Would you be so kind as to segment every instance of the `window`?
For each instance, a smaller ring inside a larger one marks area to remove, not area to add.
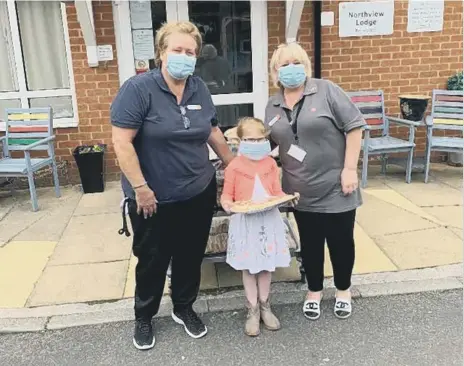
[[[43,107],[52,106],[54,114],[54,127],[62,127],[75,126],[77,119],[77,108],[74,90],[72,68],[65,9],[65,5],[55,1],[18,1],[8,0],[0,2],[0,56],[0,111],[0,121],[4,120],[4,109],[17,107],[26,108]]]

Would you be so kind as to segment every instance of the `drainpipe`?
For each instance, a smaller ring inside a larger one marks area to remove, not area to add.
[[[322,1],[313,1],[313,26],[314,38],[313,36],[314,44],[314,78],[321,79],[321,19]]]

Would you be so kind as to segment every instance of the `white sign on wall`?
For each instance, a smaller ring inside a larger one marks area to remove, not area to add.
[[[410,0],[408,7],[408,17],[407,32],[424,32],[443,31],[444,4],[444,0],[430,0],[426,1],[416,0]]]
[[[153,30],[132,30],[133,44],[134,58],[137,60],[147,60],[154,59],[155,54],[154,51],[154,43]]]
[[[393,34],[394,12],[394,0],[388,0],[386,1],[354,2],[344,2],[339,4],[339,37],[367,36],[386,35]]]
[[[151,0],[133,0],[129,2],[130,7],[131,27],[133,29],[148,29],[152,28],[152,23]]]

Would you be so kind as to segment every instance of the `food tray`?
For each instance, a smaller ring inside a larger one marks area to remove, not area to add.
[[[267,211],[284,204],[295,199],[297,197],[294,195],[287,195],[280,197],[273,197],[263,202],[258,202],[246,201],[236,202],[232,205],[231,210],[232,213],[238,213],[249,214]]]

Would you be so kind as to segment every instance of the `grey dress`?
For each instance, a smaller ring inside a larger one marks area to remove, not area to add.
[[[235,214],[231,216],[229,227],[227,258],[227,263],[236,270],[247,270],[252,274],[256,274],[262,271],[274,272],[277,267],[289,267],[291,259],[286,238],[286,229],[278,208],[273,208],[266,211],[250,214]],[[269,196],[262,184],[258,176],[256,175],[252,201],[259,201]]]

